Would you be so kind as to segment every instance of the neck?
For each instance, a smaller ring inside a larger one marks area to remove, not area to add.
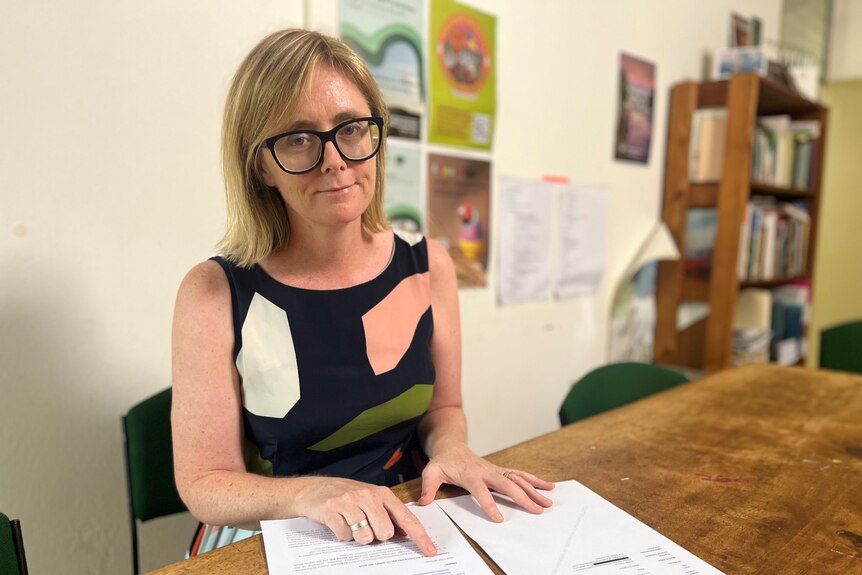
[[[356,221],[343,226],[323,227],[319,226],[293,227],[286,246],[268,257],[263,263],[265,270],[275,278],[290,285],[314,289],[335,289],[352,286],[372,279],[385,267],[391,254],[391,238],[384,233],[370,234],[363,232],[360,222]]]
[[[295,264],[301,264],[303,268],[317,268],[324,269],[334,266],[341,267],[355,261],[357,255],[370,248],[373,242],[373,237],[362,229],[361,222],[357,221],[343,226],[292,226],[287,246],[283,251],[286,259]]]

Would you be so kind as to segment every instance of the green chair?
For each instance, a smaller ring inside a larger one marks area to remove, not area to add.
[[[820,347],[820,359],[819,366],[822,368],[862,373],[862,321],[855,321],[831,327],[821,332]]]
[[[133,574],[137,575],[140,571],[138,539],[138,521],[143,522],[156,518],[186,511],[175,484],[173,462],[170,415],[171,407],[171,387],[133,406],[122,419],[125,461],[131,530]]]
[[[585,375],[573,385],[563,403],[559,413],[561,425],[566,425],[621,406],[688,381],[687,377],[679,372],[652,364],[632,362],[623,362],[598,367]]]
[[[19,520],[11,520],[4,514],[0,512],[0,574],[5,575],[28,575],[28,572],[20,524]]]

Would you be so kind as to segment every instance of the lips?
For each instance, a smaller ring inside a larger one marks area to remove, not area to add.
[[[335,193],[346,192],[353,184],[347,184],[342,186],[336,186],[328,189],[320,190],[319,193]]]

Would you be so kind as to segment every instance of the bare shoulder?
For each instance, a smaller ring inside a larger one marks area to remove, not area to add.
[[[209,300],[220,300],[229,295],[230,290],[226,275],[219,264],[211,259],[195,265],[186,275],[179,286],[178,300],[189,299],[203,303]]]
[[[219,264],[212,260],[208,260],[193,267],[186,275],[182,281],[178,290],[174,313],[175,323],[189,321],[195,324],[204,325],[228,317],[232,314],[230,288],[226,275]]]
[[[454,275],[454,264],[452,259],[447,250],[438,242],[430,237],[426,237],[428,247],[429,269],[433,275]]]
[[[452,297],[457,297],[457,282],[455,266],[451,257],[447,250],[439,242],[427,237],[429,266],[429,272],[432,291],[435,295],[435,300],[441,297],[448,299]]]

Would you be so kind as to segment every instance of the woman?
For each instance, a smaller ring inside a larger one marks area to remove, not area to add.
[[[177,487],[189,510],[204,523],[257,528],[259,520],[305,516],[328,526],[339,539],[365,543],[390,539],[399,527],[429,556],[437,552],[423,527],[387,486],[422,475],[421,505],[431,503],[441,483],[459,485],[471,492],[492,520],[503,521],[489,490],[505,494],[528,511],[539,513],[552,502],[537,491],[554,486],[528,473],[498,468],[468,450],[460,388],[460,334],[454,266],[442,246],[421,237],[402,239],[390,230],[382,209],[387,111],[376,84],[363,62],[339,40],[308,31],[294,29],[273,33],[258,44],[237,70],[227,99],[222,138],[229,226],[220,246],[223,255],[195,266],[181,283],[176,304],[173,334],[173,436]]]

